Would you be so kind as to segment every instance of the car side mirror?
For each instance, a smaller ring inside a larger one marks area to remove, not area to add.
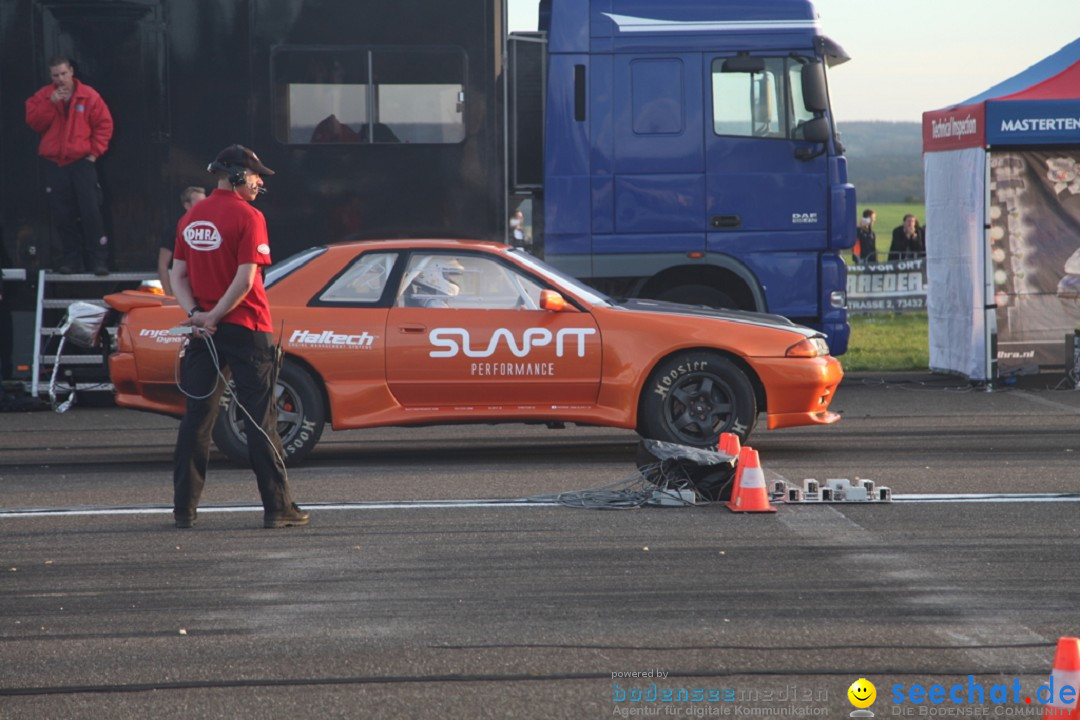
[[[565,298],[558,292],[551,290],[542,290],[540,294],[540,307],[542,309],[554,312],[562,312],[568,308],[568,304]]]

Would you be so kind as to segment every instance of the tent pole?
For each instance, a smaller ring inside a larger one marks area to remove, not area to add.
[[[991,239],[990,235],[991,223],[990,219],[991,191],[991,149],[987,146],[984,165],[983,236],[980,248],[983,271],[984,319],[985,346],[986,350],[985,365],[988,378],[985,390],[992,391],[994,384],[998,379],[997,354],[997,319],[992,260],[990,250]]]

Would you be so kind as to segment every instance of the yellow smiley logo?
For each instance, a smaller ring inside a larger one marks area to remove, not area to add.
[[[851,685],[848,690],[848,697],[853,706],[857,708],[864,709],[873,704],[876,698],[876,689],[874,685],[864,678],[860,678]]]

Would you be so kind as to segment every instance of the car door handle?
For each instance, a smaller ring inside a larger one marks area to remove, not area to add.
[[[426,331],[426,327],[418,325],[406,325],[399,328],[400,332],[410,334],[420,334]]]
[[[710,224],[712,228],[738,228],[741,224],[741,217],[738,215],[716,215],[711,218]]]

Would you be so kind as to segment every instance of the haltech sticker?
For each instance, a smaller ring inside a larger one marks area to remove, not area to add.
[[[366,350],[371,349],[376,337],[365,331],[359,334],[349,334],[337,333],[331,330],[313,331],[305,329],[296,329],[289,338],[289,345],[310,348],[318,347],[338,349]]]

